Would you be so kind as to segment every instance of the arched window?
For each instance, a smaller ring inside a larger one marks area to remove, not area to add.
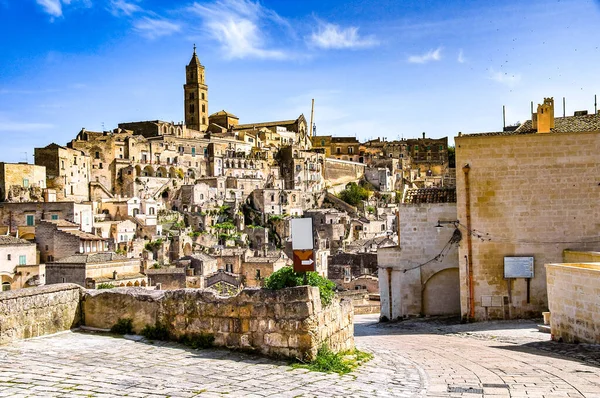
[[[149,215],[155,215],[155,211],[154,207],[150,207],[149,210]]]

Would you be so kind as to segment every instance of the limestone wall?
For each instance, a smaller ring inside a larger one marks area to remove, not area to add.
[[[353,307],[350,301],[335,301],[326,308],[322,308],[318,288],[304,286],[276,291],[260,289],[246,289],[234,297],[220,297],[207,290],[185,289],[170,291],[149,291],[141,289],[88,290],[83,297],[84,325],[109,329],[120,318],[132,318],[135,332],[140,332],[145,325],[165,324],[175,337],[188,333],[212,333],[215,337],[215,345],[256,351],[264,355],[301,358],[307,360],[313,359],[322,343],[329,345],[332,350],[337,351],[354,348],[353,329]]]
[[[351,182],[355,182],[364,177],[365,169],[366,165],[359,163],[334,159],[330,158],[325,158],[324,165],[324,179],[331,185],[345,184]]]
[[[600,252],[594,251],[583,251],[567,250],[563,250],[563,261],[566,263],[577,263],[600,262]]]
[[[600,297],[599,293],[600,279],[600,263],[566,263],[562,264],[545,264],[546,272],[548,299],[548,305],[551,315],[550,322],[552,339],[572,343],[600,343],[600,321],[597,316],[600,311]]]
[[[598,210],[598,182],[600,133],[551,133],[545,134],[470,136],[456,137],[457,193],[458,219],[465,224],[467,220],[464,165],[469,164],[471,228],[483,235],[484,239],[472,238],[472,256],[474,287],[474,313],[476,319],[485,319],[485,309],[482,305],[482,296],[496,296],[501,303],[504,297],[510,301],[508,308],[489,307],[489,318],[539,316],[547,307],[545,264],[561,262],[564,249],[585,250],[594,249],[597,244],[591,242],[597,237],[600,214]],[[535,271],[529,284],[525,278],[514,279],[508,284],[503,275],[503,261],[505,256],[533,256]],[[469,291],[466,273],[461,273],[461,313],[468,316]],[[461,244],[458,257],[463,261],[469,253],[467,244]]]
[[[70,284],[58,284],[26,289],[12,291],[0,292],[0,345],[9,343],[15,340],[45,335],[67,330],[78,325],[80,320],[80,312],[79,308],[81,289],[78,285]]]

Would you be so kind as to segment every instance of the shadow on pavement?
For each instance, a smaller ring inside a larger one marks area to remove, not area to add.
[[[583,365],[600,368],[600,345],[592,344],[577,344],[563,343],[552,341],[545,341],[541,342],[535,342],[518,345],[491,346],[494,348],[518,352],[523,352],[531,354],[563,359],[579,362]],[[589,371],[589,373],[597,373],[597,371]],[[585,371],[580,371],[584,373]]]

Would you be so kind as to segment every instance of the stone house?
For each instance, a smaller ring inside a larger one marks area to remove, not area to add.
[[[186,269],[178,267],[163,267],[159,268],[150,268],[144,271],[148,279],[148,283],[153,286],[157,286],[161,290],[168,290],[183,289],[187,287],[186,280],[187,280]]]
[[[251,252],[245,254],[251,254],[244,256],[240,273],[245,286],[250,287],[258,287],[262,286],[264,278],[268,277],[274,272],[286,266],[291,264],[291,261],[283,251],[269,252],[265,254],[257,251],[253,253]]]
[[[12,290],[44,284],[45,280],[45,273],[43,265],[40,267],[35,243],[22,239],[8,235],[0,235],[0,283],[2,291]]]
[[[595,250],[600,220],[597,203],[600,136],[600,114],[578,113],[574,116],[554,117],[554,99],[546,97],[531,118],[513,131],[473,134],[455,136],[457,172],[456,179],[458,218],[464,226],[463,240],[470,240],[470,244],[460,245],[458,258],[470,260],[460,273],[462,316],[471,319],[533,317],[548,309],[545,264],[562,262],[563,249]]]
[[[343,246],[343,241],[345,240],[349,226],[350,218],[347,213],[331,208],[325,208],[323,209],[311,209],[306,211],[304,215],[306,217],[310,217],[313,221],[313,226],[314,232],[318,233],[321,238],[326,239],[327,243],[325,246],[332,251],[336,251]]]
[[[456,315],[460,313],[460,290],[458,245],[464,246],[464,235],[456,221],[456,203],[446,202],[447,196],[443,194],[437,197],[430,196],[428,203],[408,203],[400,205],[400,244],[377,249],[378,274],[382,316],[391,319],[422,315]]]
[[[28,163],[10,163],[0,162],[0,201],[22,202],[34,200],[42,200],[42,192],[46,187],[46,168],[43,166],[27,164]]]
[[[302,216],[305,203],[303,192],[299,190],[262,189],[252,191],[249,199],[255,209],[262,213],[264,218],[273,215],[282,215],[286,214],[298,216]]]
[[[11,203],[0,203],[0,225],[5,227],[12,234],[18,233],[20,237],[31,241],[35,238],[36,230],[36,225],[43,220],[64,220],[76,224],[79,229],[85,232],[92,232],[93,225],[92,208],[91,204],[68,202],[33,202]]]
[[[52,143],[45,147],[34,149],[35,163],[46,168],[46,183],[47,187],[55,190],[58,201],[64,201],[83,202],[89,200],[89,185],[91,173],[91,158],[82,151],[65,147]]]
[[[342,282],[349,282],[352,280],[364,275],[376,275],[378,266],[376,253],[347,253],[341,252],[329,256],[328,263],[328,278],[339,284]]]
[[[345,137],[323,136],[311,136],[312,147],[324,153],[326,157],[332,157],[337,159],[358,162],[362,162],[359,149],[360,149],[360,143],[356,137]]]
[[[57,260],[50,261],[46,263],[46,284],[65,283],[75,283],[89,289],[95,289],[101,284],[109,284],[116,287],[133,286],[138,286],[143,287],[148,286],[148,278],[141,273],[141,264],[140,259],[131,259],[115,253],[109,252],[100,252],[96,253],[83,253],[70,255]]]
[[[369,239],[360,239],[349,243],[344,246],[344,251],[348,253],[377,253],[378,250],[382,248],[396,246],[397,242],[392,237],[387,235]]]
[[[371,239],[377,237],[386,236],[388,231],[387,218],[382,219],[373,217],[374,218],[359,217],[361,218],[353,219],[350,222],[350,230],[351,232],[349,238],[353,240]]]
[[[324,155],[317,152],[300,150],[296,147],[291,146],[287,146],[280,149],[279,154],[279,162],[281,170],[281,175],[284,181],[284,185],[286,189],[300,190],[304,192],[319,192],[324,188],[323,167]]]
[[[47,263],[60,260],[65,257],[81,253],[81,254],[103,252],[108,249],[108,243],[107,239],[80,230],[78,225],[64,220],[41,220],[36,227],[35,241],[40,253],[40,260]]]

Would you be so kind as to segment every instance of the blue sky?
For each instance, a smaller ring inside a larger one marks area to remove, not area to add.
[[[506,105],[507,125],[530,118],[530,100],[540,104],[545,96],[555,97],[557,117],[562,115],[562,97],[566,97],[566,114],[583,109],[593,111],[594,94],[600,95],[600,82],[598,78],[600,5],[599,1],[568,0],[488,1],[387,0],[371,1],[271,1],[232,0],[188,1],[126,0],[0,0],[0,133],[2,137],[1,161],[32,160],[33,149],[54,142],[64,144],[72,139],[83,126],[90,130],[113,129],[121,122],[158,119],[177,122],[183,119],[183,99],[184,67],[190,59],[194,42],[206,70],[210,113],[225,109],[239,116],[242,123],[295,118],[302,112],[309,119],[311,98],[315,98],[315,120],[318,134],[396,139],[418,137],[424,132],[433,137],[454,136],[459,132],[496,131],[502,129],[502,105]]]

